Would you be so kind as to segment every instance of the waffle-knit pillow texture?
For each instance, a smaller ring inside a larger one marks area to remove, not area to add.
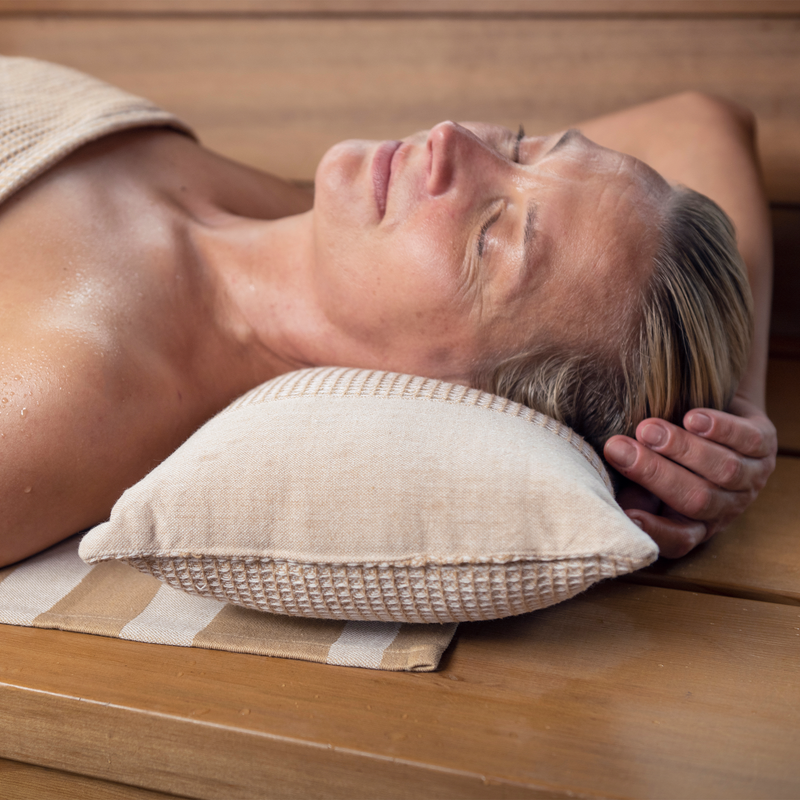
[[[327,368],[290,373],[252,390],[216,416],[116,503],[109,521],[91,530],[82,541],[79,555],[90,564],[112,559],[124,561],[179,589],[274,613],[336,619],[435,622],[493,619],[535,610],[572,597],[599,580],[627,573],[653,562],[658,547],[616,506],[607,473],[594,450],[570,429],[526,407],[480,391],[425,378],[383,372]]]

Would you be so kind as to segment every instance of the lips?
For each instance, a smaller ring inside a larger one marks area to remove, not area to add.
[[[403,142],[397,141],[386,141],[379,145],[372,161],[372,176],[376,205],[381,219],[385,216],[388,191],[391,174],[392,157]]]

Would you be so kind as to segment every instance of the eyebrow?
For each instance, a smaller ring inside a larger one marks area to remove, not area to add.
[[[522,285],[527,282],[527,278],[532,268],[532,260],[533,254],[531,246],[536,234],[536,229],[535,224],[537,207],[535,203],[530,203],[527,210],[523,239],[523,258],[520,273]]]
[[[524,231],[523,244],[526,250],[533,239],[535,232],[534,224],[536,213],[536,207],[535,203],[531,203],[528,208],[526,218],[526,222]]]

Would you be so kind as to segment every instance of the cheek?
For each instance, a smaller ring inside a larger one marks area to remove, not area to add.
[[[396,337],[415,342],[454,338],[464,301],[461,290],[463,250],[455,234],[459,222],[445,211],[420,205],[417,198],[410,214],[397,224],[377,226],[364,209],[363,186],[363,153],[358,142],[345,142],[329,150],[318,167],[314,212],[315,273],[319,298],[329,319],[358,338],[373,338],[380,341]],[[437,362],[445,357],[443,351],[432,358]]]
[[[445,302],[456,297],[463,264],[463,245],[458,242],[456,223],[449,216],[442,214],[421,213],[416,220],[410,222],[392,244],[393,249],[392,256],[395,261],[402,260],[409,279],[429,293],[431,301]]]
[[[428,224],[422,224],[410,234],[402,237],[388,237],[382,248],[382,256],[375,259],[375,286],[385,310],[405,322],[409,329],[431,338],[439,337],[452,326],[460,311],[458,275],[454,249],[450,242]]]

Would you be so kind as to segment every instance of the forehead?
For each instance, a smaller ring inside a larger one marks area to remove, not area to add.
[[[579,131],[575,131],[575,135],[570,137],[568,145],[558,151],[567,160],[583,161],[587,181],[593,179],[607,186],[609,181],[616,185],[617,191],[627,191],[639,196],[645,201],[645,213],[652,218],[654,210],[663,204],[672,193],[672,187],[661,175],[644,162],[630,155],[601,146],[584,136]]]
[[[545,200],[538,207],[542,236],[550,242],[548,283],[543,294],[550,300],[548,319],[551,333],[566,343],[578,345],[590,341],[611,350],[638,316],[639,301],[654,269],[654,258],[661,239],[661,226],[672,189],[657,172],[634,158],[598,146],[581,136],[574,139],[546,164],[545,169],[555,177]]]

